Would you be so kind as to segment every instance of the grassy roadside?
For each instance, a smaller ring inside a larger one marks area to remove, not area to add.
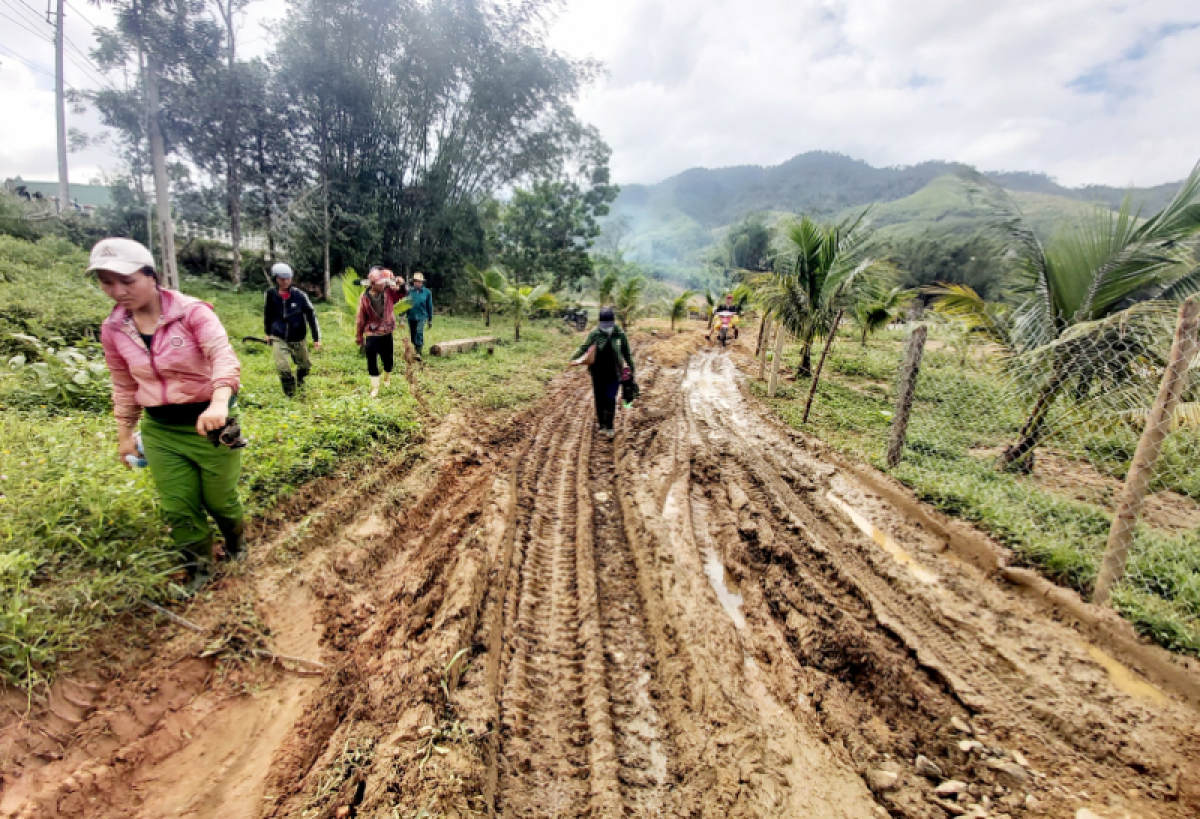
[[[96,329],[110,308],[106,297],[83,277],[87,254],[65,243],[47,239],[37,245],[0,236],[0,678],[27,688],[45,682],[109,620],[133,609],[143,597],[159,601],[173,594],[167,576],[177,562],[156,511],[153,486],[146,471],[128,471],[117,461],[106,374],[96,372],[69,391],[75,374],[97,358]],[[577,341],[552,326],[526,326],[517,345],[506,322],[493,320],[492,334],[502,337],[492,357],[481,351],[448,359],[429,359],[417,378],[426,409],[412,395],[399,360],[397,375],[377,400],[368,398],[366,366],[353,342],[352,320],[332,305],[316,305],[324,336],[302,399],[290,400],[282,394],[268,347],[240,341],[244,335],[262,335],[262,289],[239,294],[198,280],[187,280],[182,289],[213,304],[229,332],[244,367],[238,412],[251,446],[245,457],[241,492],[251,514],[270,508],[306,481],[341,470],[350,470],[383,446],[390,450],[418,444],[426,427],[450,411],[471,407],[487,410],[516,407],[537,397]],[[439,315],[426,342],[486,334],[482,319]],[[15,355],[24,355],[28,363],[16,371],[7,363]],[[38,337],[42,344],[12,338],[14,332]],[[40,374],[31,368],[42,359],[50,361]]]
[[[790,425],[817,435],[840,451],[890,473],[938,509],[977,524],[1013,550],[1024,564],[1037,568],[1056,582],[1089,595],[1103,554],[1111,518],[1112,491],[1123,478],[1136,446],[1137,432],[1077,428],[1048,442],[1032,477],[996,472],[994,465],[997,450],[1012,441],[1024,418],[1025,407],[1012,399],[995,364],[976,352],[967,356],[935,327],[921,369],[904,458],[895,470],[887,470],[884,459],[894,400],[894,383],[906,342],[903,331],[882,332],[863,346],[849,332],[839,337],[830,355],[807,428],[800,423],[810,382],[806,379],[784,385],[775,399],[765,400],[765,385],[754,380],[751,388]],[[1200,655],[1200,498],[1200,479],[1195,469],[1200,437],[1194,429],[1170,436],[1155,487],[1163,503],[1189,516],[1171,526],[1151,516],[1139,525],[1126,579],[1113,598],[1116,607],[1143,634],[1172,650]],[[794,364],[799,354],[787,349],[784,364]]]

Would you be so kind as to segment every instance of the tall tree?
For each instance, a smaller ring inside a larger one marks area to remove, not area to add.
[[[320,214],[296,235],[299,253],[324,245],[332,267],[379,259],[404,272],[422,268],[435,287],[466,262],[486,262],[486,231],[479,204],[490,193],[531,180],[559,178],[566,162],[588,143],[589,132],[576,121],[570,103],[595,66],[565,58],[545,46],[545,20],[553,0],[536,0],[514,5],[485,4],[469,0],[440,0],[419,4],[380,3],[369,0],[299,0],[291,6],[275,62],[288,89],[300,134],[307,144],[310,180],[323,194],[308,201]]]
[[[140,80],[136,86],[99,91],[91,96],[106,125],[126,132],[127,139],[134,142],[145,128],[158,217],[158,232],[164,278],[169,287],[179,287],[174,241],[174,227],[167,158],[177,147],[177,123],[195,91],[198,74],[218,60],[222,31],[202,14],[197,0],[117,0],[115,4],[117,21],[115,30],[102,33],[97,53],[107,70],[136,71]],[[146,111],[141,124],[131,113],[140,109]]]

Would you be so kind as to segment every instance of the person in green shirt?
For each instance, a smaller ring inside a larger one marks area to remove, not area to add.
[[[598,426],[601,432],[609,437],[613,437],[617,397],[622,381],[634,377],[634,363],[628,339],[623,330],[616,325],[613,308],[605,307],[600,312],[598,326],[592,330],[572,358],[571,366],[588,366],[593,385],[593,392]],[[594,345],[595,354],[590,364],[583,359]]]
[[[424,334],[426,327],[432,328],[433,316],[434,309],[431,291],[425,286],[425,278],[421,272],[415,272],[412,277],[408,298],[411,304],[407,314],[411,342],[415,350],[418,360],[423,360]]]

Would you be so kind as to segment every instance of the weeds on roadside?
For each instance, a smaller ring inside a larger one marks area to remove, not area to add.
[[[99,326],[112,304],[85,273],[87,254],[62,240],[48,239],[35,243],[0,236],[0,679],[28,688],[45,683],[65,659],[85,646],[105,623],[139,605],[143,598],[162,603],[170,594],[170,573],[181,561],[157,512],[153,484],[145,470],[128,472],[116,457],[116,432],[108,406],[106,379],[92,377]],[[324,335],[322,349],[313,354],[314,369],[299,399],[285,398],[267,348],[236,340],[262,332],[262,293],[233,291],[198,279],[184,278],[183,290],[214,305],[243,364],[237,411],[251,445],[246,452],[241,490],[248,514],[255,515],[286,498],[307,481],[330,474],[360,472],[374,458],[418,442],[427,422],[462,407],[511,409],[540,395],[544,384],[559,371],[573,341],[537,324],[523,328],[521,343],[499,342],[490,356],[485,349],[447,359],[429,358],[415,376],[427,409],[422,408],[401,376],[375,401],[367,396],[366,365],[353,341],[353,328],[336,304],[317,304]],[[501,323],[486,331],[482,319],[440,315],[427,334],[427,342],[492,333],[505,336]],[[49,389],[63,388],[69,401],[26,388],[19,379],[40,377],[31,368],[45,352],[63,366]],[[26,373],[12,374],[6,362],[23,353]],[[88,370],[87,391],[79,395],[63,382],[82,388],[80,370]]]

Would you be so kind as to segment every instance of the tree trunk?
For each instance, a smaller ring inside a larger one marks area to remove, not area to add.
[[[231,270],[231,279],[235,288],[240,289],[242,281],[242,261],[240,253],[241,243],[241,206],[239,193],[235,190],[230,190],[228,207],[230,220],[230,230],[233,258]],[[231,188],[241,187],[235,182],[231,182]]]
[[[149,113],[148,120],[150,136],[151,154],[161,249],[163,283],[170,289],[179,289],[180,283],[175,252],[175,239],[165,158],[165,145],[160,123],[159,72],[157,58],[152,54],[147,54],[147,90]]]
[[[331,277],[331,252],[330,248],[331,236],[331,228],[329,208],[328,168],[327,148],[323,139],[322,156],[322,166],[321,170],[323,191],[323,283],[324,295],[326,299],[332,298]]]
[[[865,323],[862,327],[861,342],[861,346],[865,347],[866,346],[868,331],[868,327]]]
[[[770,376],[768,387],[768,397],[774,398],[777,391],[779,372],[785,333],[784,329],[781,325],[777,327],[775,334],[773,357]]]
[[[485,327],[490,328],[490,322],[491,312],[490,305],[485,306]]]
[[[1017,442],[1004,450],[997,463],[997,470],[1003,472],[1018,472],[1029,475],[1033,469],[1033,451],[1040,443],[1045,431],[1046,418],[1066,380],[1063,366],[1056,361],[1050,380],[1042,390],[1027,420],[1018,434]]]
[[[823,367],[830,349],[836,339],[836,333],[845,310],[839,309],[830,330],[815,372],[813,376],[802,419],[802,425],[807,423]]]
[[[800,365],[797,374],[797,379],[803,377],[807,378],[812,376],[812,358],[811,354],[813,341],[811,337],[803,343]]]

